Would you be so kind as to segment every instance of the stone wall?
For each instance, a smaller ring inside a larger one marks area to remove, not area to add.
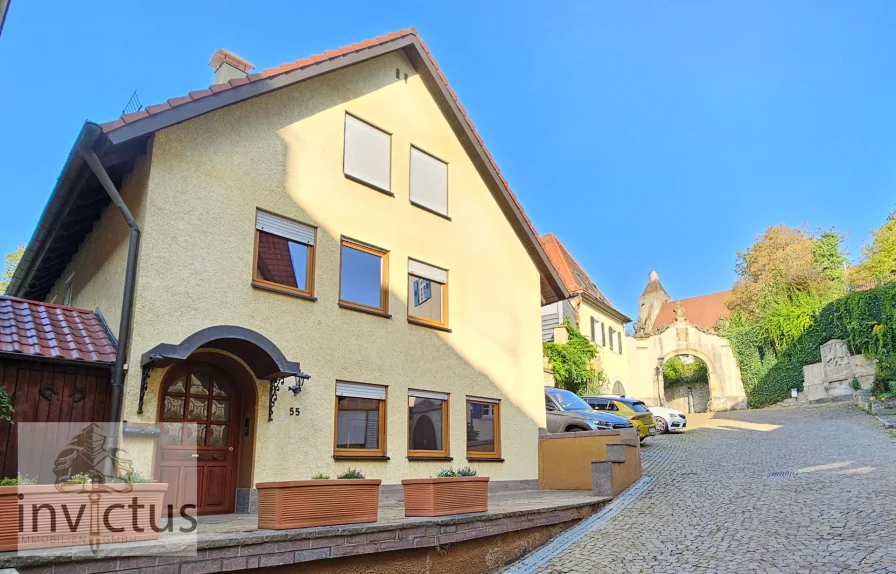
[[[857,380],[862,389],[870,389],[873,383],[875,372],[875,366],[873,361],[862,355],[851,355],[847,343],[839,339],[832,339],[820,347],[822,362],[803,366],[804,375],[803,390],[810,402],[818,402],[836,400],[850,400],[853,396],[853,379]]]
[[[690,412],[688,402],[688,385],[675,385],[677,386],[665,387],[665,393],[667,406],[681,411],[686,413]],[[708,383],[691,385],[694,401],[694,412],[700,413],[709,411],[709,403],[711,398]]]

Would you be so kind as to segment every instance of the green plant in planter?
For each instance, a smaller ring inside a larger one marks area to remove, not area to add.
[[[349,469],[341,474],[337,475],[337,479],[364,479],[365,477],[359,470],[353,469]]]
[[[62,483],[68,485],[84,484],[88,484],[92,482],[90,477],[85,474],[74,474]]]
[[[466,466],[458,469],[457,471],[457,475],[463,477],[473,477],[478,475],[477,471],[470,466]]]
[[[458,476],[457,471],[450,467],[446,468],[440,469],[436,475],[437,478],[449,478]]]
[[[0,482],[0,486],[13,486],[32,485],[36,484],[36,480],[29,477],[19,474],[14,478],[3,478]]]
[[[330,476],[324,473],[320,472],[317,472],[312,478],[312,480],[326,480],[330,479]]]
[[[153,483],[156,481],[150,478],[144,477],[137,471],[131,471],[131,472],[121,475],[117,477],[112,480],[113,483]]]

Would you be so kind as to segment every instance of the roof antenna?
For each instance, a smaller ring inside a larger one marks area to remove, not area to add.
[[[137,94],[137,91],[135,90],[128,101],[122,112],[122,115],[139,111],[143,108],[143,106]]]

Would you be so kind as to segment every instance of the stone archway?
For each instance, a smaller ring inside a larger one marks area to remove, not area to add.
[[[630,393],[652,404],[666,404],[664,384],[662,374],[662,366],[665,361],[675,355],[689,354],[699,358],[707,364],[710,398],[707,408],[711,411],[719,411],[746,408],[747,402],[737,362],[728,342],[716,334],[697,327],[684,320],[678,320],[666,328],[648,336],[637,336],[633,338],[632,351],[629,355]]]

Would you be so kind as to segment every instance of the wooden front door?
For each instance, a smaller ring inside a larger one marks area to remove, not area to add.
[[[198,514],[233,513],[235,502],[235,472],[237,463],[238,427],[240,400],[231,378],[222,370],[207,364],[190,364],[176,367],[166,376],[162,386],[159,419],[161,427],[160,449],[157,458],[158,480],[170,484],[164,505],[172,505],[176,516],[182,504],[197,504]]]

